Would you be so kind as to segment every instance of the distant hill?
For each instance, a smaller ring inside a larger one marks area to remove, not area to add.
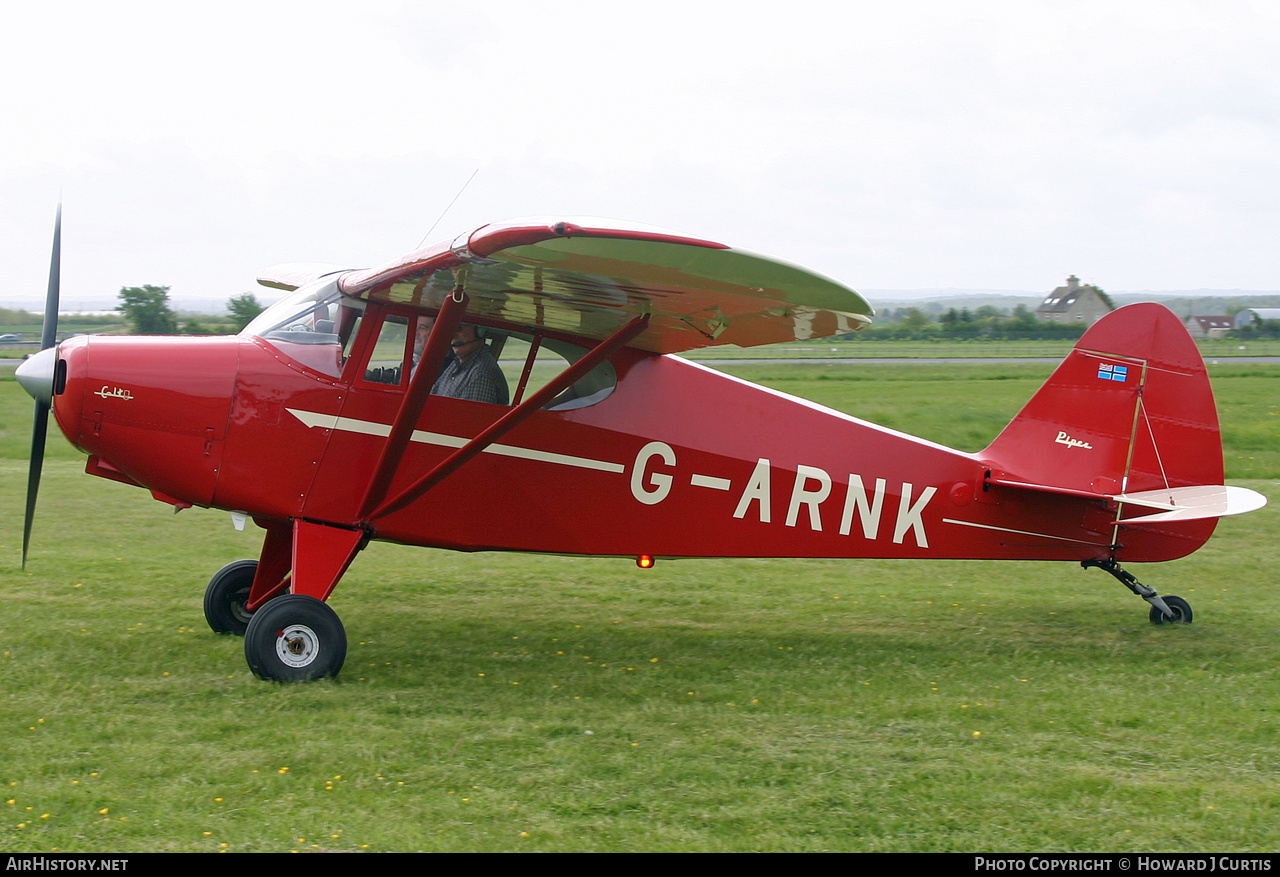
[[[1195,315],[1219,315],[1243,308],[1280,307],[1280,292],[1258,292],[1234,290],[1229,291],[1211,290],[1195,290],[1176,293],[1128,293],[1110,294],[1117,305],[1122,305],[1148,301],[1158,302],[1167,306],[1175,313],[1185,318]]]
[[[236,293],[223,298],[206,298],[171,296],[170,307],[181,316],[225,316],[228,300]],[[61,312],[99,313],[114,312],[119,302],[117,296],[88,298],[64,296],[59,307]],[[44,306],[43,300],[28,299],[17,301],[0,301],[0,308],[40,313]],[[265,305],[273,303],[285,295],[282,291],[271,289],[251,290],[261,304]]]
[[[878,312],[914,306],[934,316],[953,308],[975,310],[985,305],[1009,312],[1021,303],[1034,310],[1050,291],[946,288],[926,289],[863,289],[858,289]],[[1145,301],[1155,301],[1164,304],[1180,316],[1226,314],[1231,308],[1252,307],[1280,307],[1280,291],[1198,289],[1180,290],[1106,291],[1118,306]],[[193,315],[225,316],[227,302],[234,293],[222,299],[172,296],[171,307],[182,316]],[[87,298],[63,297],[62,311],[113,312],[119,300],[114,296]],[[38,312],[43,308],[43,300],[25,299],[0,302],[0,308]],[[275,302],[284,293],[268,289],[254,289],[253,293],[263,305]]]
[[[1049,291],[968,289],[920,289],[916,290],[864,289],[859,290],[879,312],[915,307],[928,314],[942,313],[952,308],[975,310],[985,305],[1010,312],[1020,303],[1033,310],[1043,301]],[[1225,314],[1233,308],[1252,307],[1280,307],[1280,291],[1196,289],[1184,290],[1108,291],[1108,295],[1119,306],[1141,302],[1159,302],[1180,316]]]

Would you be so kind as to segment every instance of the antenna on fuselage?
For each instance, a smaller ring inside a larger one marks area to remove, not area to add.
[[[469,185],[480,169],[476,168],[468,179],[445,208],[440,215],[420,241],[416,248],[420,249],[423,246],[447,213]]]

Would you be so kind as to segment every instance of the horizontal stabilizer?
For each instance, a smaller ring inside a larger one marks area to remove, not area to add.
[[[1107,494],[1015,480],[997,474],[986,479],[989,485],[1037,492],[1079,497],[1155,510],[1155,513],[1120,519],[1116,523],[1132,524],[1200,520],[1237,515],[1254,511],[1266,505],[1267,499],[1261,494],[1246,488],[1221,485],[1198,485],[1166,488],[1123,494]]]
[[[1118,523],[1137,524],[1208,519],[1242,514],[1256,510],[1266,505],[1267,500],[1263,495],[1247,488],[1221,485],[1201,485],[1153,490],[1110,497],[1113,501],[1127,505],[1135,505],[1147,509],[1157,509],[1157,513],[1122,519]]]

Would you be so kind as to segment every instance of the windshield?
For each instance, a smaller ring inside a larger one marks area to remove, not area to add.
[[[249,323],[240,334],[259,337],[302,365],[335,377],[340,374],[344,356],[343,345],[352,335],[352,331],[365,302],[341,296],[335,281],[330,280],[304,286],[271,306]]]

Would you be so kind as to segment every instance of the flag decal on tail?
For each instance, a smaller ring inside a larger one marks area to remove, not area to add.
[[[1099,379],[1123,382],[1127,381],[1129,367],[1110,363],[1101,363],[1097,375]]]

